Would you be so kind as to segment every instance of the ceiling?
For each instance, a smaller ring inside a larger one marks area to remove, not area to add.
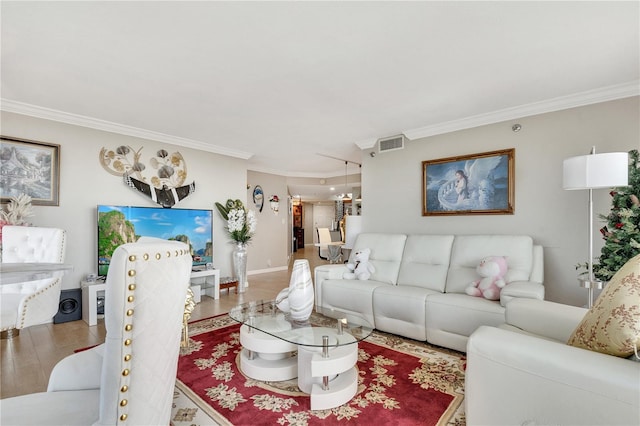
[[[300,178],[328,178],[344,176],[344,162],[320,154],[360,163],[363,151],[373,148],[377,139],[403,133],[411,139],[619,97],[637,95],[640,69],[639,1],[501,2],[224,2],[202,1],[54,2],[2,1],[1,109],[248,159],[249,170]],[[308,185],[325,192],[326,184],[300,185],[303,192]],[[349,174],[358,172],[357,166],[350,165]]]

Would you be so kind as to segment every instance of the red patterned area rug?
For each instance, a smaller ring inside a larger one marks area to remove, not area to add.
[[[463,405],[465,356],[461,353],[450,351],[423,343],[376,331],[359,345],[358,358],[359,381],[358,392],[350,402],[330,410],[310,410],[309,396],[298,389],[296,380],[277,382],[262,382],[245,377],[239,369],[239,324],[225,315],[190,323],[190,348],[182,351],[179,362],[172,418],[172,426],[195,425],[364,425],[374,424],[395,425],[465,425]],[[327,321],[323,318],[314,314],[313,321]]]

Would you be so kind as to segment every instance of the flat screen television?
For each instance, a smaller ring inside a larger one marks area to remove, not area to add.
[[[213,262],[213,211],[201,209],[174,209],[146,207],[98,205],[97,210],[98,233],[97,237],[98,245],[98,276],[106,276],[113,252],[121,244],[137,241],[139,237],[144,236],[183,241],[190,246],[194,266],[205,265]]]

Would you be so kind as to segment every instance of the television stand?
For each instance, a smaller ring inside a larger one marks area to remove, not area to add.
[[[201,295],[205,295],[216,299],[220,298],[220,269],[207,269],[203,270],[191,271],[191,285],[200,285],[201,289]]]
[[[93,282],[81,281],[82,295],[82,318],[89,326],[93,326],[97,324],[98,314],[97,315],[98,296],[98,292],[104,293],[106,286],[105,281],[97,282]]]
[[[82,295],[82,318],[89,326],[93,326],[97,324],[98,317],[97,310],[98,292],[105,292],[106,284],[104,281],[90,283],[85,280],[81,281]],[[220,297],[220,271],[217,269],[210,269],[208,270],[196,271],[191,273],[191,286],[199,285],[201,289],[200,293],[218,300]]]

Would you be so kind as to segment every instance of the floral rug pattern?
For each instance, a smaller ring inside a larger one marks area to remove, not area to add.
[[[299,391],[296,379],[278,382],[262,382],[243,376],[238,367],[238,355],[241,348],[239,340],[239,325],[226,315],[190,323],[190,347],[181,351],[171,422],[172,426],[195,425],[248,425],[271,424],[304,426],[318,424],[403,424],[464,425],[464,372],[466,360],[463,354],[427,344],[376,331],[358,346],[358,391],[350,402],[329,410],[310,410],[308,395]],[[313,321],[322,323],[329,320],[314,314]]]

